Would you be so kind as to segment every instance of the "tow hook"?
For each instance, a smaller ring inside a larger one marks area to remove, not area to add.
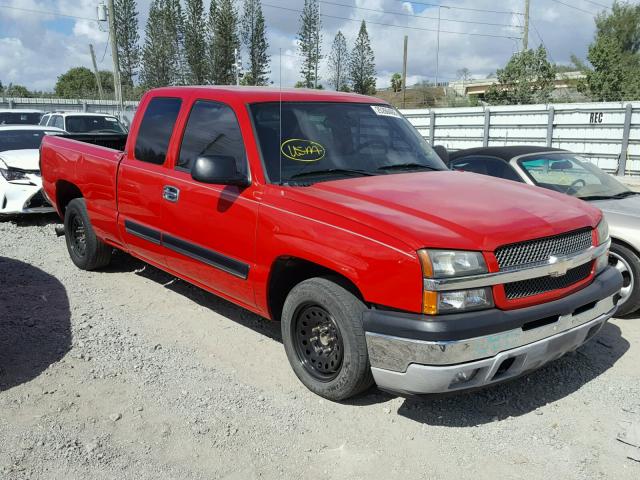
[[[65,232],[64,225],[56,225],[54,228],[57,238],[65,235]]]

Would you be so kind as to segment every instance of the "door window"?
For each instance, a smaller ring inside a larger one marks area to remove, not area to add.
[[[58,127],[56,128],[64,129],[64,122],[62,116],[58,115],[53,115],[55,116],[52,116],[48,126]]]
[[[235,159],[238,172],[247,174],[247,165],[244,147],[239,125],[234,112],[229,106],[217,102],[198,100],[194,104],[189,116],[182,141],[180,152],[176,168],[189,171],[196,159],[200,156],[230,156]]]
[[[181,106],[181,100],[177,98],[156,97],[149,102],[141,122],[135,146],[135,158],[141,161],[159,165],[163,164],[166,158],[167,151],[176,120]]]

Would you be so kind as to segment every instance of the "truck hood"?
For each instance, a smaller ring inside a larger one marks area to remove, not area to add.
[[[601,217],[600,211],[584,202],[558,193],[524,184],[466,172],[439,171],[374,176],[317,183],[308,187],[292,187],[286,191],[289,199],[347,218],[401,240],[414,250],[425,247],[492,251],[499,246],[562,233],[576,229],[596,226]]]
[[[0,160],[9,167],[23,170],[38,171],[39,169],[39,149],[23,149],[21,150],[9,150],[0,152]]]

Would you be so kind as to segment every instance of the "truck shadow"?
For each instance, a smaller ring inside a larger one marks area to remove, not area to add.
[[[45,226],[62,223],[60,219],[56,213],[51,213],[18,215],[0,216],[0,222],[11,222],[20,227],[41,226]]]
[[[524,415],[563,398],[573,393],[611,368],[629,349],[630,343],[622,337],[620,327],[608,322],[597,336],[574,352],[570,353],[538,370],[514,380],[469,393],[452,394],[444,396],[414,397],[406,398],[397,413],[418,422],[433,426],[466,427],[484,424]]]
[[[65,288],[56,278],[33,266],[14,259],[0,257],[0,283],[2,290],[0,298],[0,392],[30,381],[37,377],[51,365],[61,359],[71,349],[70,308]]]
[[[282,343],[279,322],[270,321],[259,316],[228,301],[191,284],[120,251],[116,251],[106,272],[131,272],[162,285],[166,288],[185,297],[198,304],[237,323],[271,339]]]

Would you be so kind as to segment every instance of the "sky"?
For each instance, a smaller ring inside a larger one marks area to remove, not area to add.
[[[322,19],[322,55],[328,56],[332,40],[339,29],[345,35],[350,49],[356,37],[361,20],[365,19],[375,56],[378,88],[388,87],[392,73],[402,71],[403,36],[408,34],[408,51],[407,84],[411,85],[423,80],[434,81],[437,70],[440,82],[456,80],[459,69],[467,68],[475,78],[482,78],[502,67],[521,46],[524,0],[422,0],[415,2],[396,0],[319,0]],[[21,84],[32,90],[52,91],[58,76],[74,66],[92,67],[88,44],[94,45],[100,69],[112,69],[106,22],[96,22],[96,7],[101,0],[0,0],[0,81],[4,84]],[[595,32],[594,17],[614,0],[531,0],[529,45],[536,48],[541,42],[546,46],[551,60],[559,64],[569,64],[572,53],[583,59]],[[275,85],[291,86],[299,79],[300,60],[297,54],[296,37],[303,0],[263,0],[271,62],[271,79]],[[141,44],[151,0],[137,0]],[[320,83],[326,82],[328,74],[325,60],[320,65]],[[438,14],[440,14],[439,55],[437,55],[438,32]],[[241,10],[242,0],[237,0],[237,9]],[[204,0],[207,11],[210,0]]]

